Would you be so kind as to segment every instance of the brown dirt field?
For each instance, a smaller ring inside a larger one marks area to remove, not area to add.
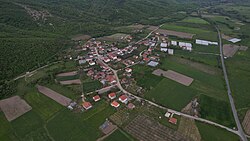
[[[25,101],[18,96],[15,96],[8,98],[0,101],[0,107],[3,112],[4,112],[5,116],[9,122],[10,121],[11,121],[15,119],[24,114],[32,109],[32,107],[25,102],[27,101]]]
[[[122,38],[123,37],[124,38],[129,35],[121,33],[117,33],[109,36],[106,36],[98,38],[98,40],[112,41],[122,41],[121,37]]]
[[[82,40],[87,40],[91,38],[91,36],[87,35],[75,35],[74,38],[73,36],[71,40],[77,41]]]
[[[234,45],[227,44],[223,45],[223,52],[224,56],[229,57],[233,57],[234,54],[239,50],[240,46]]]
[[[80,79],[76,79],[74,80],[60,81],[60,84],[65,85],[72,85],[73,84],[80,85],[81,83]]]
[[[38,85],[37,88],[39,92],[52,99],[60,104],[64,106],[68,106],[72,100],[52,90],[46,87]]]
[[[189,138],[193,141],[201,141],[201,136],[197,127],[194,120],[192,119],[187,118],[183,117],[181,117],[180,123],[179,125],[178,132],[182,133],[185,136]]]
[[[165,77],[177,82],[186,86],[190,86],[193,81],[193,78],[189,77],[174,71],[170,70],[166,71],[159,69],[158,69],[154,71],[153,72],[152,74],[159,76],[163,75]]]
[[[66,72],[58,74],[57,75],[58,77],[71,76],[77,75],[78,72],[76,71],[72,71],[70,72]]]
[[[246,46],[240,46],[239,50],[242,51],[247,51],[248,47]]]
[[[155,26],[149,26],[147,29],[151,31],[153,31],[157,29],[159,27]]]
[[[229,40],[233,38],[234,37],[227,36],[229,35],[222,34],[222,38],[226,40]]]
[[[171,35],[172,36],[176,36],[180,38],[192,39],[195,34],[192,34],[183,32],[179,32],[170,30],[159,29],[154,32],[156,32],[162,34]]]
[[[190,140],[184,136],[180,133],[172,129],[160,124],[152,118],[149,117],[144,115],[139,115],[131,122],[125,127],[125,130],[130,134],[137,139],[141,141],[185,141],[183,140],[188,141]]]
[[[142,29],[146,26],[145,25],[139,24],[135,24],[134,25],[130,25],[127,27],[131,28],[138,29]]]
[[[209,66],[210,65],[206,65],[201,63],[194,62],[186,59],[180,58],[178,58],[174,57],[176,58],[172,58],[170,59],[174,59],[172,60],[182,64],[190,66],[200,71],[213,75],[220,74],[221,71],[217,68]]]
[[[250,135],[250,110],[248,110],[242,123],[244,129],[247,134]]]

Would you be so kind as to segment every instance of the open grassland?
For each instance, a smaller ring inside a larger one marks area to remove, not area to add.
[[[104,141],[134,141],[134,139],[129,135],[124,131],[120,129],[117,130],[106,138],[105,137]]]
[[[196,38],[208,40],[215,41],[217,40],[217,37],[216,32],[214,32],[209,30],[198,28],[185,26],[183,25],[178,25],[171,23],[165,23],[167,24],[163,24],[165,25],[161,27],[162,29],[171,30],[182,32],[192,33],[193,34],[197,34],[193,37]]]
[[[84,82],[82,83],[83,91],[84,92],[86,93],[95,91],[102,88],[102,84],[97,80],[92,80],[94,81]]]
[[[54,91],[55,91],[71,99],[74,99],[80,96],[80,94],[75,92],[69,87],[63,86],[58,84],[52,83],[50,83],[45,86],[53,90]]]
[[[220,123],[224,125],[232,128],[236,126],[235,125],[234,119],[232,114],[231,109],[229,102],[227,102],[219,100],[203,95],[201,95],[199,99],[200,107],[200,113],[202,118],[208,119],[215,122]]]
[[[238,136],[223,129],[209,125],[204,123],[198,122],[196,122],[196,124],[198,128],[201,135],[203,141],[239,141],[239,137]]]

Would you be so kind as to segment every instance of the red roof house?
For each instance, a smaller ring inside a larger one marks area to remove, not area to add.
[[[84,102],[82,105],[84,109],[88,110],[88,109],[92,108],[92,104],[89,102]]]
[[[111,84],[116,83],[116,80],[114,75],[107,75],[106,78],[106,80],[110,82]]]
[[[110,93],[108,96],[111,100],[115,98],[116,98],[116,94],[113,92],[114,93]]]
[[[121,101],[123,103],[127,103],[128,99],[129,98],[125,95],[123,95],[119,97],[119,101]]]
[[[98,95],[97,95],[93,97],[93,100],[96,102],[100,100],[100,96]]]
[[[120,105],[118,102],[114,101],[111,103],[111,107],[112,106],[116,108],[118,108]]]
[[[169,117],[169,122],[173,124],[177,124],[177,119],[172,117],[170,119]]]

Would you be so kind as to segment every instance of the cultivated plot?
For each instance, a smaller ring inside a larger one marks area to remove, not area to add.
[[[79,79],[74,79],[76,80],[72,80],[60,81],[60,84],[65,85],[70,85],[75,84],[80,85],[81,84],[81,80]]]
[[[250,110],[248,110],[246,114],[242,124],[245,131],[249,136],[250,134]]]
[[[72,100],[52,90],[46,87],[38,85],[37,88],[39,92],[45,95],[54,100],[60,104],[64,106],[68,106]]]
[[[57,73],[57,77],[59,77],[72,76],[77,75],[77,71],[72,71],[70,72],[66,72],[58,74]]]
[[[240,49],[240,46],[227,44],[225,45],[223,45],[223,52],[224,56],[229,57],[233,57],[236,52]]]
[[[192,39],[195,34],[187,33],[183,32],[179,32],[175,31],[162,29],[159,29],[155,32],[162,34],[173,36],[176,36],[180,38]]]
[[[154,71],[153,74],[159,76],[163,76],[177,82],[186,86],[192,85],[190,84],[193,82],[193,78],[189,77],[184,75],[171,70],[166,71],[160,70],[162,69],[158,69]]]
[[[131,122],[125,127],[125,130],[134,137],[139,140],[144,141],[184,141],[182,140],[188,141],[189,139],[183,136],[183,135],[176,131],[160,124],[158,122],[151,118],[143,115],[139,115]]]
[[[5,99],[0,101],[0,107],[3,112],[4,112],[5,116],[9,122],[10,121],[11,121],[19,117],[32,109],[33,108],[29,105],[22,99],[18,96],[13,96],[13,97]]]

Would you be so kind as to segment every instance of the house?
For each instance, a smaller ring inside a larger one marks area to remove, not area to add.
[[[114,101],[111,103],[111,107],[112,106],[116,108],[117,108],[121,105],[116,101]]]
[[[128,109],[134,109],[135,107],[136,106],[132,103],[130,103],[127,105]]]
[[[121,101],[123,103],[127,103],[128,101],[128,97],[125,95],[123,95],[119,97],[119,101]]]
[[[92,108],[92,104],[89,102],[84,102],[82,105],[85,110],[87,110],[91,108]]]
[[[143,61],[147,62],[151,60],[148,58],[143,58]]]
[[[162,43],[161,42],[160,47],[166,48],[168,45],[167,43]]]
[[[125,71],[129,73],[133,71],[132,70],[131,68],[126,68]]]
[[[173,124],[177,124],[177,119],[172,117],[170,119],[169,117],[169,122]]]
[[[91,60],[90,62],[89,60],[89,65],[93,66],[94,64],[95,66],[95,62]]]
[[[155,67],[160,63],[155,61],[150,61],[148,64],[148,66]]]
[[[177,41],[171,41],[171,45],[176,46],[177,46]]]
[[[100,100],[100,96],[98,95],[97,95],[93,97],[93,100],[96,102]]]
[[[114,75],[107,75],[106,78],[107,81],[112,84],[116,83],[116,79]]]
[[[109,94],[108,95],[108,96],[112,101],[115,97],[116,99],[116,94],[113,92]]]
[[[113,60],[117,59],[117,56],[115,54],[111,53],[108,54],[109,58],[111,58]]]
[[[111,62],[110,61],[110,59],[108,57],[104,57],[103,59],[105,63]]]

